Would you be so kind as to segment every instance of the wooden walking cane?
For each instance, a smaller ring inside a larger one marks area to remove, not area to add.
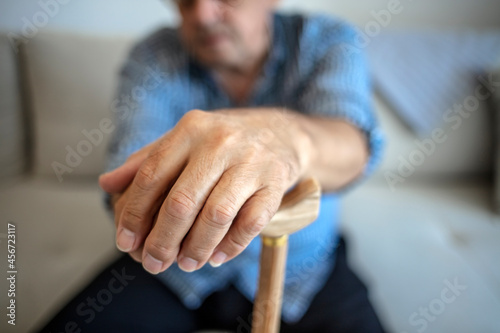
[[[252,323],[252,333],[279,333],[286,261],[288,245],[288,235],[293,233],[305,227],[314,221],[318,216],[321,191],[319,184],[313,177],[301,182],[284,196],[278,211],[261,233],[262,247],[260,262],[259,284],[256,298],[254,303]]]

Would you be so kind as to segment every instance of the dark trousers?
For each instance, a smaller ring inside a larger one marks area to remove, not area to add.
[[[231,286],[208,297],[199,310],[186,309],[175,294],[153,276],[143,270],[142,266],[134,261],[128,255],[124,255],[103,271],[79,294],[62,309],[40,332],[90,332],[94,333],[105,332],[163,332],[181,333],[201,330],[216,329],[241,333],[250,332],[252,305],[237,289]],[[281,323],[281,332],[291,333],[296,332],[351,332],[374,333],[384,332],[368,299],[367,288],[349,268],[346,261],[345,241],[341,240],[336,253],[336,265],[325,286],[315,297],[308,311],[300,321],[294,324]]]

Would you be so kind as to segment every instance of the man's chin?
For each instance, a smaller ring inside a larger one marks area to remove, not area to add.
[[[217,52],[212,54],[212,52],[208,54],[206,52],[205,54],[201,53],[195,54],[195,58],[197,59],[199,63],[206,67],[211,68],[223,68],[232,67],[235,65],[235,61],[226,53]]]

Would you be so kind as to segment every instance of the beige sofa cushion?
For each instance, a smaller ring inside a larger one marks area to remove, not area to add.
[[[387,180],[388,175],[402,176],[403,181],[395,181],[394,189],[402,185],[410,178],[454,178],[466,176],[482,176],[491,172],[493,165],[492,153],[493,147],[492,125],[492,115],[488,113],[472,113],[469,118],[463,120],[460,126],[455,130],[445,123],[440,129],[444,134],[439,137],[442,141],[438,142],[431,135],[420,139],[412,130],[408,128],[377,94],[375,100],[375,108],[382,127],[386,135],[386,149],[381,166],[377,171],[375,177]],[[417,159],[423,156],[422,163]]]
[[[118,72],[131,45],[131,38],[106,36],[102,37],[53,32],[43,32],[25,44],[27,81],[32,94],[34,134],[34,173],[41,175],[48,175],[62,182],[66,177],[85,176],[95,176],[104,169],[103,160],[108,140],[111,135],[110,131],[102,128],[112,128],[110,107],[114,94]]]

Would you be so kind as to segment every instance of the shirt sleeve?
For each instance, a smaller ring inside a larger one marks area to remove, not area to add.
[[[359,45],[359,37],[355,29],[346,23],[324,16],[316,16],[305,23],[301,40],[301,49],[307,52],[305,56],[312,60],[307,62],[309,67],[301,69],[306,78],[299,95],[297,108],[302,112],[308,114],[332,117],[342,119],[352,124],[364,132],[367,139],[370,155],[369,160],[364,170],[364,175],[369,175],[380,161],[384,144],[384,137],[378,123],[372,107],[372,96],[370,75],[363,49]]]
[[[114,169],[124,163],[127,158],[134,152],[155,140],[175,125],[173,117],[169,116],[167,96],[158,91],[165,85],[164,78],[165,73],[160,70],[158,66],[150,66],[146,63],[139,62],[131,56],[122,69],[120,73],[117,95],[112,104],[113,117],[116,128],[113,134],[108,150],[106,172]]]

